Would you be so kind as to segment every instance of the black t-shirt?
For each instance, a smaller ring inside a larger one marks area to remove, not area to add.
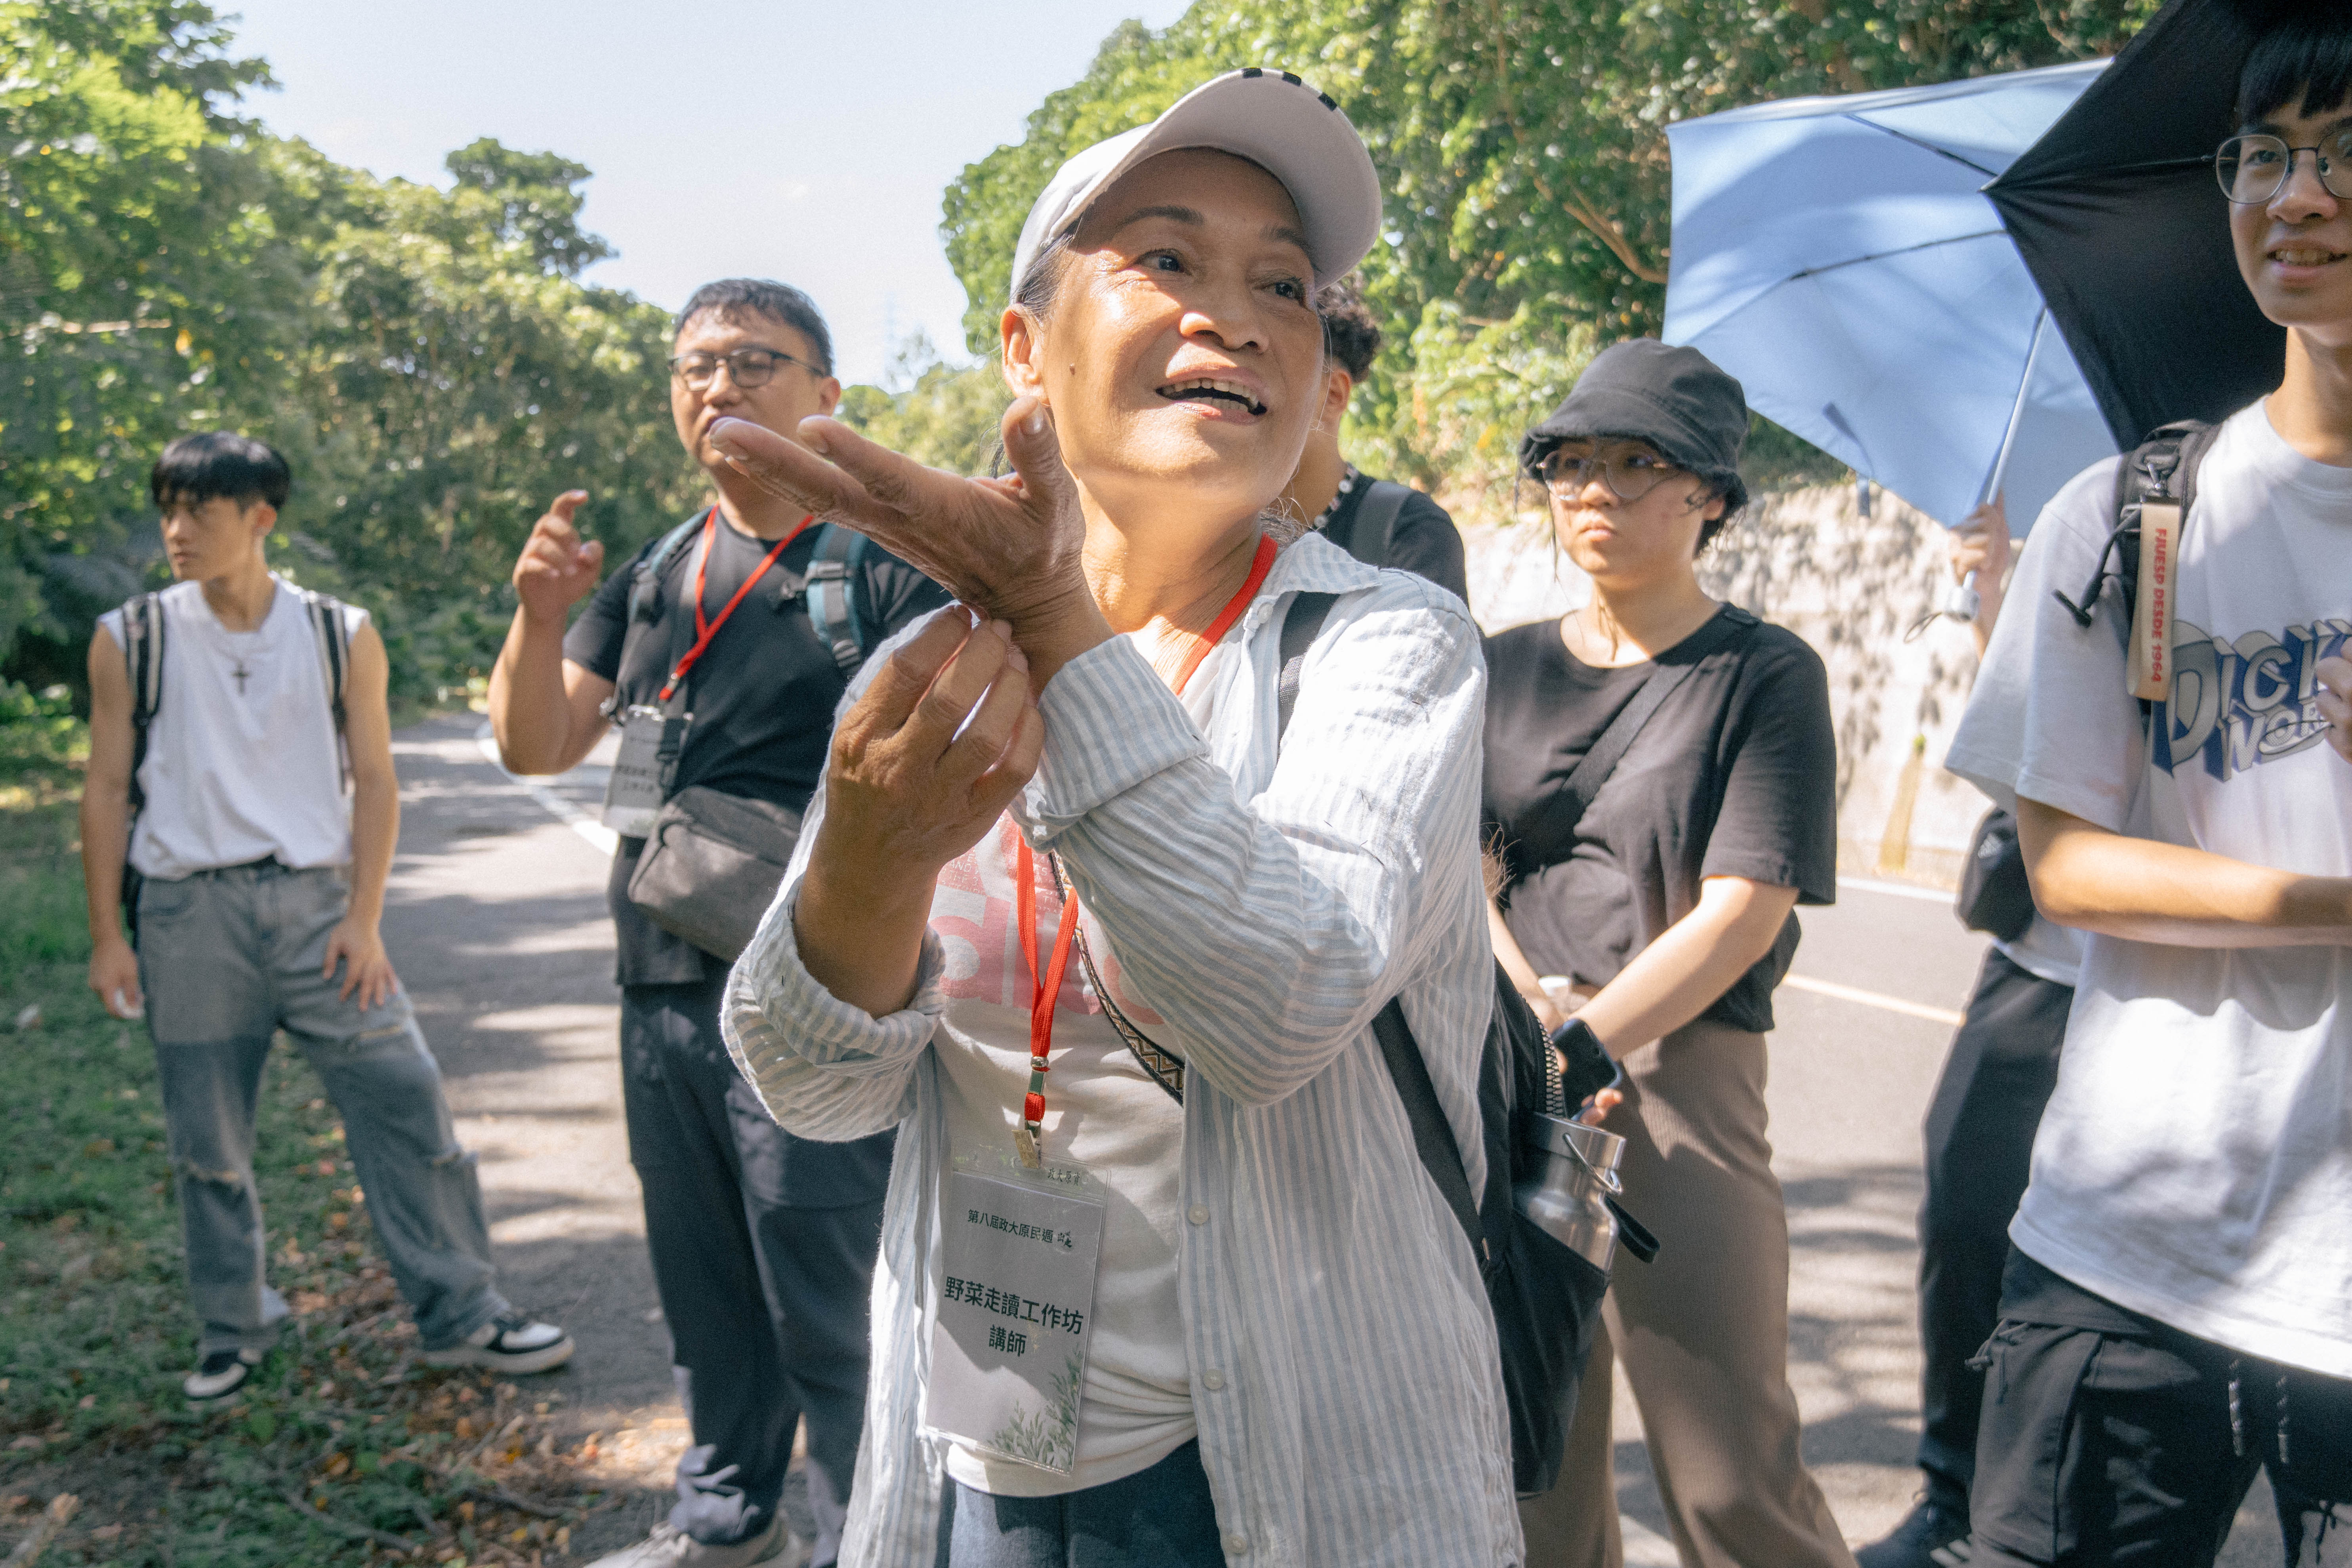
[[[1394,567],[1418,574],[1467,601],[1465,547],[1450,515],[1424,492],[1405,486],[1409,492],[1396,518],[1385,559],[1377,564]],[[1334,543],[1349,549],[1362,506],[1375,481],[1366,475],[1339,502],[1320,531]]]
[[[847,679],[810,622],[803,581],[823,530],[804,528],[722,626],[688,676],[687,710],[692,714],[673,787],[704,786],[730,795],[803,808],[813,795],[825,764],[834,717]],[[606,577],[565,636],[565,658],[614,685],[621,703],[653,703],[673,661],[691,645],[698,534],[673,553],[663,573],[658,615],[628,646],[628,605],[636,565],[657,547],[658,538]],[[616,854],[608,897],[617,927],[620,984],[691,984],[725,966],[645,919],[625,896],[644,841],[624,838]],[[918,616],[948,602],[944,589],[877,545],[866,543],[855,556],[851,591],[869,649]],[[720,521],[714,532],[702,595],[705,616],[716,617],[773,546]]]
[[[1835,901],[1836,756],[1825,669],[1819,657],[1793,633],[1760,622],[1691,663],[1689,638],[1654,661],[1614,670],[1584,665],[1565,648],[1559,621],[1540,621],[1486,639],[1485,828],[1504,858],[1506,921],[1537,971],[1599,987],[1696,904],[1703,878],[1727,875],[1798,889],[1801,905]],[[1616,716],[1662,666],[1693,667],[1643,728],[1575,827],[1563,834],[1546,822],[1542,808]],[[1793,913],[1773,949],[1701,1016],[1729,1026],[1762,1033],[1773,1027],[1770,994],[1789,967],[1800,935]]]

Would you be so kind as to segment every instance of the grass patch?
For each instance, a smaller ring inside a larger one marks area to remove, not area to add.
[[[299,1051],[273,1052],[260,1098],[256,1172],[268,1221],[271,1279],[295,1309],[277,1350],[227,1408],[190,1409],[178,1383],[194,1363],[195,1325],[182,1279],[183,1256],[152,1047],[142,1028],[108,1018],[84,983],[88,951],[74,816],[83,737],[69,717],[48,711],[0,718],[0,1553],[28,1531],[53,1494],[74,1492],[83,1507],[40,1562],[182,1568],[367,1563],[549,1563],[563,1561],[572,1525],[606,1501],[568,1456],[555,1453],[546,1403],[478,1371],[442,1373],[415,1366],[416,1340],[375,1246],[333,1108]]]

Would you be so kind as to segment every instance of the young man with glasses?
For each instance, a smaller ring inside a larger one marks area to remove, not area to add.
[[[2258,40],[2240,76],[2240,131],[2217,157],[2241,274],[2266,316],[2288,329],[2280,388],[2226,421],[2203,454],[2180,532],[2165,651],[2172,668],[2137,700],[2128,649],[2164,616],[2136,602],[2134,583],[2099,595],[2087,629],[2057,596],[2079,597],[2115,528],[2116,464],[2099,464],[2061,492],[2035,525],[1948,765],[2015,807],[2038,907],[2085,933],[2084,965],[2002,1282],[2001,1321],[1979,1357],[1987,1377],[1971,1499],[1972,1564],[2212,1563],[2256,1469],[2268,1471],[2294,1563],[2352,1515],[2352,14],[2310,8]]]
[[[862,650],[947,600],[943,592],[897,557],[861,541],[836,561],[827,530],[741,478],[706,441],[713,423],[735,416],[793,437],[803,417],[832,413],[840,396],[824,321],[797,289],[738,279],[698,289],[679,316],[669,390],[677,431],[717,492],[713,503],[597,585],[604,552],[572,521],[585,493],[566,492],[537,524],[514,573],[520,606],[490,683],[490,714],[506,764],[519,773],[557,773],[580,763],[614,721],[624,723],[624,759],[640,720],[663,737],[661,797],[697,788],[790,816],[806,805],[824,765],[835,708]],[[888,1133],[846,1144],[818,1144],[782,1132],[735,1070],[719,1031],[719,1008],[730,955],[705,950],[654,922],[630,895],[647,827],[617,796],[606,817],[622,835],[608,890],[618,939],[624,1089],[632,1162],[642,1185],[647,1237],[693,1441],[677,1469],[677,1504],[646,1541],[604,1561],[600,1568],[718,1567],[806,1561],[778,1510],[797,1425],[806,1415],[810,1506],[817,1522],[814,1563],[834,1562],[859,1441],[867,1368],[867,1304],[892,1148]],[[594,592],[567,634],[567,612]]]

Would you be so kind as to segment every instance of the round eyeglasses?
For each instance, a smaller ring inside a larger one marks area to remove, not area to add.
[[[736,387],[753,390],[769,383],[782,363],[797,364],[818,378],[825,374],[806,361],[779,351],[754,347],[737,350],[721,356],[700,351],[674,356],[668,361],[674,374],[691,390],[701,393],[711,384],[722,362]]]
[[[2237,205],[2262,205],[2273,199],[2290,177],[2296,153],[2314,153],[2318,179],[2326,192],[2339,198],[2352,198],[2352,124],[2333,129],[2315,146],[2292,147],[2282,138],[2265,133],[2242,135],[2223,141],[2213,158],[2216,175],[2226,198]]]
[[[1664,458],[1646,451],[1625,452],[1612,458],[1556,449],[1545,458],[1538,472],[1547,488],[1554,493],[1570,498],[1580,493],[1596,476],[1617,499],[1628,502],[1638,501],[1679,470]]]

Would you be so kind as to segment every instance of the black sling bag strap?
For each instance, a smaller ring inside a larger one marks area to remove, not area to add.
[[[129,849],[146,800],[141,775],[148,750],[150,729],[161,698],[165,620],[154,593],[141,593],[123,605],[124,655],[131,689],[132,754],[127,796],[124,856],[118,899],[129,940],[135,949],[138,939],[138,908],[144,878],[130,862]]]
[[[1613,718],[1555,793],[1530,821],[1523,837],[1531,842],[1563,853],[1571,846],[1573,831],[1648,721],[1704,659],[1742,640],[1760,622],[1746,611],[1727,604],[1703,627],[1666,652],[1671,662],[1660,661],[1639,690]]]

